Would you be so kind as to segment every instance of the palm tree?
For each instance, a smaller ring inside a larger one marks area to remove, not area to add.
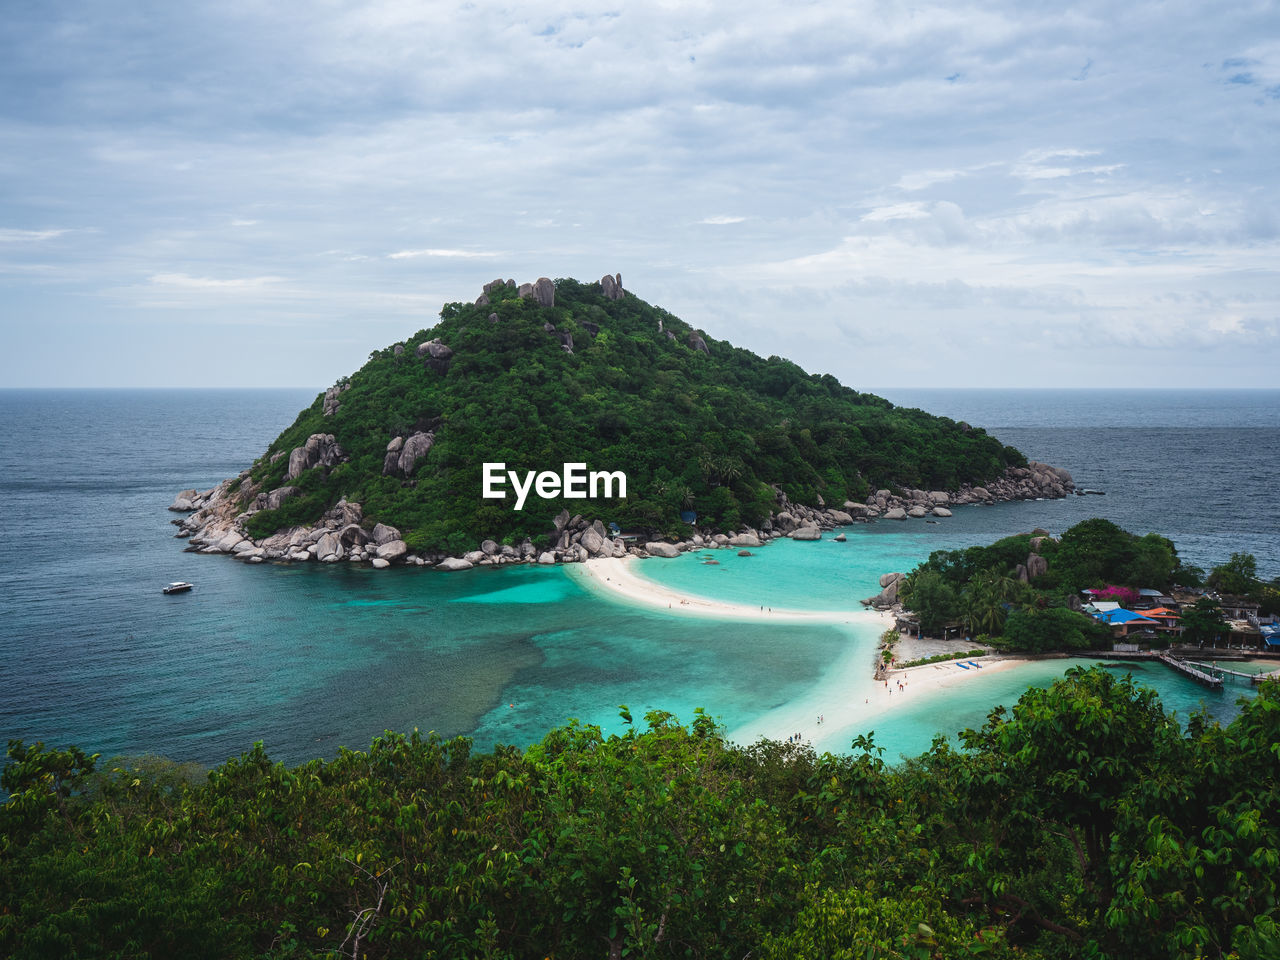
[[[965,621],[972,633],[998,634],[1002,630],[1007,613],[1007,607],[1015,603],[1024,592],[1024,585],[1019,581],[991,569],[980,572],[973,577],[963,596]]]

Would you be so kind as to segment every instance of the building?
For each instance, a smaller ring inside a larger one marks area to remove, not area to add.
[[[1122,608],[1097,611],[1091,616],[1112,628],[1113,636],[1117,638],[1124,638],[1142,632],[1153,632],[1156,628],[1161,626],[1160,622],[1135,612]]]

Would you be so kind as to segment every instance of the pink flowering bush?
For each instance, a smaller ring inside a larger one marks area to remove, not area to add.
[[[1113,601],[1118,602],[1125,607],[1131,606],[1140,598],[1137,590],[1130,587],[1114,585],[1108,585],[1094,592],[1094,599],[1104,601]]]

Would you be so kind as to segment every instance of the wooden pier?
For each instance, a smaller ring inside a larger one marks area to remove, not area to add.
[[[1161,654],[1157,659],[1188,677],[1212,689],[1221,690],[1224,682],[1221,677],[1213,676],[1201,669],[1188,663],[1174,658],[1166,654]]]
[[[1184,661],[1190,665],[1203,670],[1213,675],[1227,675],[1250,682],[1254,685],[1259,685],[1266,680],[1273,679],[1280,679],[1280,669],[1266,673],[1248,673],[1229,669],[1219,666],[1215,663],[1202,663],[1194,661]]]

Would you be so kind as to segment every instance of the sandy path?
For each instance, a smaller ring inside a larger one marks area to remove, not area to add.
[[[888,614],[862,609],[859,605],[843,611],[813,611],[772,609],[728,602],[680,592],[647,579],[637,572],[636,563],[666,563],[661,559],[642,561],[634,557],[616,559],[591,559],[582,564],[566,565],[564,569],[584,587],[631,605],[678,615],[726,620],[746,620],[764,623],[861,624],[879,626],[881,631],[892,626],[892,619]]]

